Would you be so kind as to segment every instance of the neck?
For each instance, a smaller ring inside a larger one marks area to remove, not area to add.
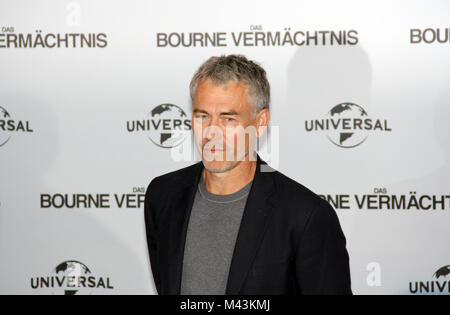
[[[204,168],[202,174],[206,187],[208,191],[214,194],[222,195],[231,194],[240,190],[241,189],[253,180],[256,171],[257,161],[251,161],[247,160],[240,161],[235,167],[228,171],[223,173],[215,173],[211,172]]]

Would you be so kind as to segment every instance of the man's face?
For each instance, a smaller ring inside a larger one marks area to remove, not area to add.
[[[257,117],[253,117],[253,107],[249,102],[246,90],[247,87],[245,83],[241,83],[237,84],[233,81],[229,81],[226,87],[214,85],[209,78],[199,82],[194,96],[193,109],[193,130],[197,147],[202,156],[203,163],[206,169],[212,172],[225,172],[236,166],[248,153],[250,148],[254,148],[257,124]]]

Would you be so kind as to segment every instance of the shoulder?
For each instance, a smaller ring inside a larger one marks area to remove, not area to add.
[[[152,179],[147,188],[146,195],[150,194],[157,195],[161,192],[167,192],[167,188],[171,188],[172,190],[185,185],[187,180],[192,179],[197,173],[202,162],[199,162],[192,165],[170,172],[163,174]]]
[[[291,202],[296,201],[302,203],[314,203],[321,202],[323,199],[303,184],[299,182],[279,171],[273,171],[272,174],[275,183],[277,195],[281,198],[285,198]]]
[[[329,203],[304,185],[279,171],[273,171],[272,174],[276,189],[274,196],[276,203],[282,206],[283,211],[292,216],[299,216],[303,218],[303,220],[307,219],[312,215],[324,218],[325,219],[335,215],[335,211]]]
[[[297,235],[296,239],[300,240],[301,236],[310,235],[326,235],[333,233],[342,239],[342,232],[337,214],[334,208],[328,202],[306,187],[293,179],[280,172],[274,172],[272,175],[276,185],[276,192],[273,196],[272,202],[276,209],[274,213],[275,218],[280,221],[285,223],[285,226],[290,226],[295,235]]]

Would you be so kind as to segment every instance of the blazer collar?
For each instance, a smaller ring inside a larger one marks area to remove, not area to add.
[[[234,295],[238,294],[255,257],[262,240],[269,221],[268,218],[270,213],[274,206],[270,199],[275,190],[275,186],[271,172],[267,172],[266,167],[268,167],[267,163],[257,154],[257,166],[242,218],[231,262],[226,291],[226,295]],[[169,241],[167,273],[168,281],[166,290],[166,294],[180,294],[183,261],[185,244],[189,220],[198,186],[204,166],[202,162],[194,164],[190,178],[186,178],[186,185],[182,192],[180,197],[174,206],[173,210],[176,214],[172,217]]]

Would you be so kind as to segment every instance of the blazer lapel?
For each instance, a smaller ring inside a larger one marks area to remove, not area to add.
[[[189,220],[195,196],[203,167],[202,161],[194,165],[193,172],[186,177],[185,185],[181,192],[180,197],[174,203],[172,207],[173,214],[171,216],[170,231],[169,229],[167,252],[167,282],[166,294],[172,295],[176,295],[180,294],[182,270],[182,267],[184,255],[184,250],[187,232]]]
[[[262,240],[269,221],[269,215],[274,206],[270,201],[270,197],[274,192],[274,188],[273,178],[270,172],[261,172],[261,164],[268,164],[261,159],[257,154],[257,166],[251,189],[247,201],[243,215],[231,263],[226,292],[227,295],[235,295],[239,294],[240,289],[252,264]]]

